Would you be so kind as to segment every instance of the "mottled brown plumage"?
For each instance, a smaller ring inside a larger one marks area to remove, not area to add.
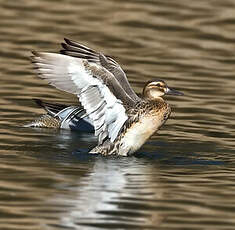
[[[89,152],[92,153],[99,153],[105,155],[118,155],[127,156],[132,154],[138,150],[167,120],[171,112],[170,106],[166,103],[162,97],[167,94],[176,95],[182,95],[182,93],[169,88],[165,82],[161,80],[153,80],[147,83],[143,90],[142,97],[138,97],[131,87],[124,72],[116,61],[111,58],[93,50],[76,42],[65,39],[65,43],[62,44],[63,49],[60,54],[33,52],[32,60],[37,70],[39,77],[46,79],[49,83],[57,88],[77,95],[80,102],[83,108],[77,107],[69,107],[64,109],[56,114],[52,114],[53,120],[46,117],[40,120],[37,124],[48,125],[48,127],[56,127],[59,123],[61,128],[70,127],[72,121],[75,119],[79,120],[79,116],[87,116],[90,123],[94,125],[95,134],[98,138],[98,145]]]
[[[38,118],[33,122],[28,125],[24,125],[27,127],[27,126],[31,127],[42,128],[56,128],[56,129],[60,128],[61,124],[61,120],[57,117],[54,117],[48,114],[46,114],[42,115],[42,116]]]
[[[137,149],[134,148],[127,151],[121,151],[122,147],[121,148],[122,141],[126,134],[131,130],[135,129],[136,124],[140,124],[145,118],[145,120],[149,119],[151,123],[151,119],[158,127],[150,126],[146,127],[145,128],[143,124],[144,132],[142,138],[147,140],[150,137],[158,130],[159,130],[169,117],[171,112],[170,106],[162,99],[160,98],[152,101],[146,100],[142,100],[137,103],[135,107],[127,109],[128,118],[127,122],[126,122],[121,131],[115,142],[116,143],[111,143],[108,139],[103,145],[94,147],[89,153],[100,153],[103,155],[118,155],[127,156],[133,154]]]

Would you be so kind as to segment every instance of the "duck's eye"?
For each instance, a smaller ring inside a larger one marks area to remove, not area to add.
[[[161,87],[163,86],[159,83],[157,83],[156,85],[157,87]]]

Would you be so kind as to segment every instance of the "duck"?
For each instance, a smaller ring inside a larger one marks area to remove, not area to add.
[[[140,149],[145,142],[164,125],[171,113],[171,107],[162,97],[166,95],[172,95],[181,96],[183,93],[169,87],[164,80],[156,79],[146,82],[141,96],[138,96],[132,88],[125,73],[121,67],[112,57],[96,51],[75,41],[65,38],[59,53],[43,52],[32,51],[31,60],[34,66],[37,76],[48,81],[49,84],[60,90],[76,95],[79,102],[75,105],[67,105],[45,102],[39,99],[35,99],[36,103],[48,112],[28,125],[28,127],[40,127],[80,130],[94,133],[97,138],[97,145],[88,152],[92,154],[130,156]]]

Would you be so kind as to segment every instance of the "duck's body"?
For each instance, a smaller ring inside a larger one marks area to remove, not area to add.
[[[43,127],[69,128],[74,129],[84,125],[88,125],[88,131],[95,131],[95,135],[98,136],[98,145],[89,152],[91,153],[100,153],[104,155],[113,155],[111,154],[126,156],[132,154],[140,148],[146,141],[150,137],[163,125],[168,118],[171,110],[169,105],[161,98],[166,94],[182,95],[179,92],[169,89],[164,81],[160,80],[155,80],[147,83],[143,91],[143,95],[141,98],[137,96],[130,86],[125,74],[121,68],[112,58],[96,52],[75,42],[70,41],[66,39],[62,45],[64,49],[60,52],[63,54],[40,53],[34,52],[33,61],[40,77],[47,79],[52,85],[62,90],[76,94],[82,106],[68,106],[48,104],[37,100],[37,103],[46,108],[48,114],[31,124],[30,126]]]
[[[130,109],[127,113],[128,115],[128,119],[122,129],[122,130],[114,143],[112,143],[109,141],[103,145],[96,147],[89,152],[93,153],[101,153],[104,155],[113,155],[111,154],[126,156],[131,155],[139,149],[156,131],[160,129],[161,126],[165,123],[169,116],[171,112],[170,106],[163,100],[160,99],[155,101],[146,101],[144,100],[138,103],[135,108]]]
[[[122,129],[115,142],[113,143],[107,140],[103,145],[93,148],[89,153],[100,153],[104,155],[111,155],[113,154],[125,156],[130,155],[137,151],[146,141],[150,137],[164,124],[169,117],[171,112],[170,106],[162,99],[151,101],[143,100],[138,102],[134,108],[127,108],[128,119]],[[46,128],[69,129],[73,131],[92,133],[95,131],[91,121],[83,108],[79,106],[69,106],[58,104],[46,103],[36,99],[37,104],[45,109],[48,113],[40,117],[27,126],[34,127]]]

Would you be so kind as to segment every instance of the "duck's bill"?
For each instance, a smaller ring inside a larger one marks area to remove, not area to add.
[[[185,95],[183,93],[173,89],[168,88],[166,94],[169,95],[175,95],[180,96]]]

